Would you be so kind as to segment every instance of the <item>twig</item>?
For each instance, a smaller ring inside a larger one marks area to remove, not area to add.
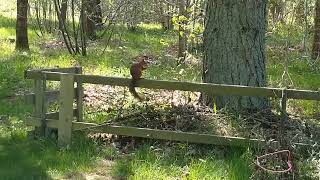
[[[109,44],[114,31],[115,26],[115,24],[111,30],[110,34],[107,40],[107,42],[105,46],[105,47],[100,55],[101,56],[104,54]]]

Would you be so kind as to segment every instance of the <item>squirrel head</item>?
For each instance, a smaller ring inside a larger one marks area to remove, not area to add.
[[[139,63],[142,69],[146,69],[148,64],[148,61],[143,58],[141,58],[138,63]]]
[[[140,56],[136,58],[138,63],[144,66],[152,62],[150,60],[152,59],[148,56],[144,55],[145,56]]]

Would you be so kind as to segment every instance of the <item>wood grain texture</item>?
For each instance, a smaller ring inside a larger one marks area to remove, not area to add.
[[[73,115],[73,107],[74,87],[74,80],[73,75],[69,74],[62,74],[61,77],[60,93],[59,106],[58,135],[58,144],[61,146],[65,146],[70,144],[71,142],[72,127]]]

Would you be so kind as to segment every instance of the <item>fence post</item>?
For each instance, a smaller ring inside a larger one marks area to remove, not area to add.
[[[65,146],[70,145],[71,141],[72,124],[73,118],[73,107],[74,87],[74,78],[73,74],[61,74],[60,77],[60,83],[61,81],[60,88],[59,109],[58,138],[58,142],[59,146]]]
[[[285,148],[286,146],[285,137],[284,139],[285,128],[284,126],[287,121],[288,121],[288,117],[286,109],[287,107],[287,92],[285,87],[282,91],[281,101],[280,105],[281,111],[281,118],[279,135],[280,139],[280,146],[281,144],[282,148]]]
[[[83,84],[81,79],[78,79],[77,82],[76,96],[77,98],[76,97],[77,107],[77,121],[82,122],[83,120],[83,95],[84,97],[83,90]],[[83,73],[82,68],[81,66],[77,67],[76,68],[76,74],[81,74]]]
[[[45,136],[46,128],[45,114],[46,112],[45,98],[46,80],[43,74],[43,73],[40,72],[41,79],[36,79],[34,82],[35,103],[34,110],[34,117],[39,118],[41,121],[41,125],[39,128],[35,128],[35,132],[38,133],[39,133],[40,136]]]

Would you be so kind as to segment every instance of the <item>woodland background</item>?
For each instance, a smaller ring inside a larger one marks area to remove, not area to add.
[[[79,179],[83,178],[122,179],[251,179],[268,179],[282,178],[278,175],[264,172],[255,168],[254,162],[256,155],[267,151],[190,144],[118,137],[80,132],[75,135],[72,147],[60,150],[52,139],[33,140],[29,135],[30,127],[25,126],[25,120],[32,115],[32,107],[21,100],[13,100],[14,95],[25,94],[32,91],[33,82],[24,79],[24,70],[37,68],[83,66],[85,74],[93,74],[111,76],[130,77],[129,67],[137,56],[146,55],[152,58],[153,63],[144,74],[145,79],[174,80],[196,82],[202,82],[203,36],[206,14],[206,1],[201,0],[30,0],[8,0],[0,4],[0,176],[9,179],[31,178],[40,179]],[[117,124],[153,128],[166,128],[174,130],[211,133],[261,138],[268,138],[273,132],[272,117],[256,114],[252,116],[247,114],[241,115],[198,105],[199,93],[139,89],[139,93],[151,99],[146,103],[139,103],[131,96],[126,88],[92,85],[85,85],[85,119],[89,122],[101,123],[117,117]],[[298,89],[319,90],[320,84],[320,61],[318,57],[320,50],[320,0],[269,0],[267,8],[266,56],[267,62],[267,82],[269,87],[286,87]],[[320,102],[289,100],[289,110],[291,121],[290,137],[316,144],[319,140]],[[307,152],[299,152],[295,157],[296,170],[288,176],[300,179],[316,179],[320,176],[319,157],[319,149],[311,149]],[[273,108],[277,110],[278,102],[272,101]],[[18,26],[28,28],[21,31],[15,31]],[[50,88],[57,87],[58,83],[49,83]],[[17,16],[17,11],[27,16]],[[51,109],[55,110],[57,106],[52,104]],[[18,42],[16,35],[21,37]]]

